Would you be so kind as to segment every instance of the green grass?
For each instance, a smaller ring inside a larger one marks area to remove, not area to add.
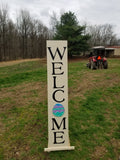
[[[87,62],[83,61],[69,63],[69,132],[71,145],[76,147],[74,151],[62,151],[45,153],[43,149],[47,147],[48,140],[47,117],[47,99],[46,92],[45,86],[47,82],[46,64],[38,62],[27,62],[16,65],[0,68],[0,116],[0,160],[33,160],[82,160],[116,160],[120,155],[120,82],[120,66],[119,59],[109,59],[109,68],[106,70],[90,70],[85,66]],[[29,87],[33,85],[33,89]],[[21,102],[18,102],[20,98]]]
[[[25,82],[29,83],[27,82],[38,81],[46,81],[46,65],[41,64],[37,62],[24,62],[26,63],[22,63],[17,65],[1,68],[0,69],[0,88],[10,87],[15,86],[24,82]]]

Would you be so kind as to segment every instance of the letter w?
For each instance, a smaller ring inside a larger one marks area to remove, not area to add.
[[[53,54],[51,50],[51,47],[48,47],[48,49],[50,53],[53,60],[55,59],[57,53],[57,51],[61,60],[62,60],[63,57],[66,49],[66,47],[64,47],[63,53],[62,55],[57,47],[56,51],[54,55]]]

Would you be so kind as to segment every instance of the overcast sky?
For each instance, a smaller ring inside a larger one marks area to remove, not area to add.
[[[53,11],[59,16],[61,12],[65,12],[70,11],[74,12],[77,17],[79,21],[79,22],[83,23],[85,21],[89,23],[90,24],[106,24],[106,23],[114,25],[115,29],[115,33],[120,37],[120,0],[0,0],[0,4],[7,4],[9,8],[9,13],[11,18],[14,20],[16,15],[16,12],[19,12],[20,9],[27,9],[30,13],[30,14],[36,18],[41,20],[43,23],[49,27],[50,21],[50,16],[52,15]]]

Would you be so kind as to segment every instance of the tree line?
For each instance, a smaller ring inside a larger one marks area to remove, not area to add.
[[[120,45],[120,40],[114,32],[114,26],[110,24],[102,24],[98,25],[86,25],[86,31],[91,37],[89,41],[90,46],[96,46],[100,45],[107,46]]]
[[[41,58],[46,56],[46,40],[49,39],[55,39],[68,40],[68,47],[69,55],[79,55],[84,52],[88,51],[92,46],[101,45],[119,45],[120,41],[115,35],[113,30],[113,26],[109,24],[101,25],[87,25],[87,23],[80,25],[75,14],[76,13],[69,12],[63,13],[58,19],[55,13],[51,16],[51,28],[53,29],[50,29],[44,25],[43,24],[40,20],[33,18],[27,10],[21,10],[16,18],[16,22],[12,21],[9,16],[8,8],[7,6],[0,9],[0,61],[15,60],[15,59],[36,58]]]
[[[45,57],[46,53],[45,49],[46,47],[46,40],[50,38],[50,32],[48,28],[39,20],[32,18],[27,10],[21,10],[18,15],[15,23],[9,18],[8,9],[9,8],[5,7],[1,9],[0,10],[0,61],[2,61],[28,58],[38,58]]]

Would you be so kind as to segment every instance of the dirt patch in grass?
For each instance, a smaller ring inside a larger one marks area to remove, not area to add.
[[[0,67],[12,66],[13,65],[19,64],[24,62],[35,61],[39,61],[46,62],[46,59],[45,58],[39,59],[41,58],[37,58],[33,59],[24,59],[11,61],[6,61],[8,62],[4,61],[5,62],[0,62]]]
[[[1,136],[5,129],[5,127],[1,120],[1,117],[0,120],[0,136]]]
[[[119,160],[120,156],[120,152],[119,154],[118,150],[120,147],[120,141],[114,138],[113,137],[110,141],[111,144],[110,145],[114,148],[114,152],[116,156],[117,159]]]
[[[97,160],[101,158],[102,159],[103,158],[104,160],[105,155],[108,153],[109,154],[107,149],[103,146],[97,146],[97,148],[96,146],[92,155],[91,154],[92,160]],[[119,160],[120,156],[118,150],[119,147],[120,149],[120,141],[117,140],[113,138],[113,139],[110,140],[109,145],[110,147],[114,148],[114,152],[116,159],[117,160]],[[110,158],[108,158],[108,160],[113,160]]]
[[[4,116],[6,116],[6,118],[0,119],[0,130],[2,130],[2,132],[0,132],[0,140],[5,150],[4,155],[6,159],[28,159],[32,160],[32,155],[31,157],[29,157],[32,153],[34,154],[34,158],[35,160],[39,159],[38,149],[40,145],[40,141],[38,145],[38,143],[42,138],[40,140],[40,137],[45,137],[42,123],[44,123],[44,121],[42,118],[42,112],[44,111],[44,107],[39,104],[43,104],[46,102],[47,96],[47,88],[46,83],[40,82],[33,82],[31,83],[23,84],[12,87],[6,88],[0,90],[0,114]],[[10,135],[5,138],[3,137],[8,134]],[[35,145],[36,146],[32,147],[32,142],[33,140],[33,145]],[[43,150],[43,145],[40,149],[42,148]],[[41,106],[41,108],[38,107]]]
[[[47,88],[46,84],[45,84],[41,82],[33,82],[31,83],[30,83],[18,85],[14,87],[5,88],[0,90],[0,112],[8,110],[12,107],[14,106],[19,107],[23,106],[28,105],[32,102],[38,103],[41,102],[45,101],[47,98],[47,93],[46,95],[47,91],[46,92]]]
[[[70,98],[73,97],[81,97],[83,99],[86,97],[83,95],[91,90],[97,89],[98,88],[102,88],[102,89],[115,86],[115,85],[119,84],[120,80],[120,77],[114,74],[114,73],[110,75],[110,78],[108,79],[106,78],[106,74],[104,73],[98,73],[94,71],[92,72],[86,72],[83,77],[81,81],[80,80],[76,80],[77,86],[76,84],[77,88],[69,88]]]
[[[94,151],[91,157],[92,157],[92,160],[97,160],[104,157],[104,156],[107,152],[106,148],[103,146],[97,146]]]

